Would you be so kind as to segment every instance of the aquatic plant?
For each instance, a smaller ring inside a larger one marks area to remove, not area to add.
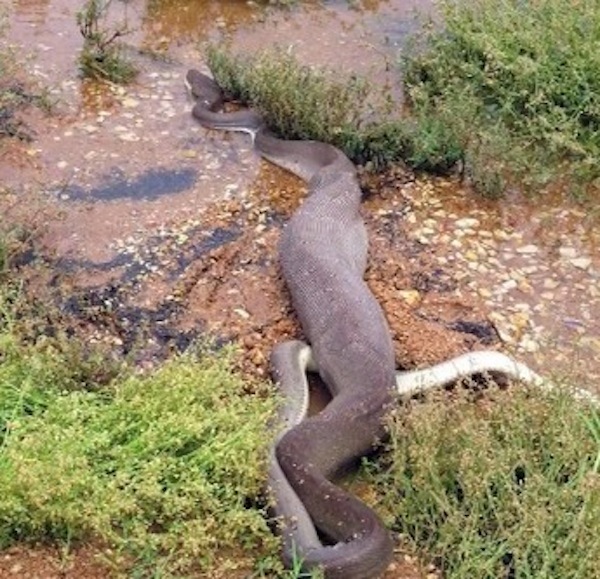
[[[120,39],[131,32],[128,27],[126,20],[116,27],[107,27],[105,23],[108,12],[113,0],[87,0],[82,8],[77,14],[77,23],[84,42],[79,58],[79,65],[82,76],[107,80],[117,83],[126,83],[132,80],[137,74],[137,70],[131,61],[125,56]]]

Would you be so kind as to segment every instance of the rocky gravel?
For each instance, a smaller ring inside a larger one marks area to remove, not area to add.
[[[548,205],[523,200],[510,209],[508,200],[489,204],[470,198],[468,190],[458,184],[440,183],[434,180],[412,187],[409,194],[413,200],[415,211],[407,220],[410,233],[422,243],[432,245],[436,261],[443,267],[451,266],[464,291],[479,297],[489,311],[488,318],[493,324],[505,348],[515,355],[528,361],[543,373],[553,376],[566,375],[593,389],[600,384],[600,370],[596,362],[600,349],[598,315],[600,308],[598,234],[587,214],[579,206],[552,199]]]
[[[13,40],[37,51],[28,69],[57,102],[52,116],[32,107],[20,113],[32,140],[3,142],[0,152],[0,211],[6,220],[29,221],[42,240],[34,262],[23,266],[33,292],[44,304],[56,306],[76,337],[108,345],[121,355],[135,353],[141,368],[152,368],[167,356],[206,336],[240,344],[239,365],[245,372],[267,377],[269,352],[277,341],[302,336],[277,265],[277,243],[282,226],[301,202],[306,190],[297,180],[259,160],[246,137],[206,131],[194,122],[181,78],[189,66],[203,66],[197,36],[251,22],[233,36],[239,49],[255,49],[274,39],[294,39],[293,52],[311,64],[323,63],[363,72],[382,85],[397,76],[389,65],[403,39],[394,37],[393,22],[404,31],[409,2],[369,3],[362,11],[327,8],[267,17],[268,36],[263,23],[240,12],[256,12],[250,3],[238,3],[241,11],[218,15],[193,9],[168,16],[169,2],[157,7],[161,20],[140,22],[139,45],[164,45],[169,58],[139,55],[142,72],[132,86],[96,85],[77,78],[75,58],[79,47],[74,15],[80,5],[69,0],[50,0],[38,15],[34,3],[21,3],[10,33]],[[384,309],[392,331],[398,367],[409,369],[427,366],[473,349],[492,348],[509,351],[546,376],[567,375],[580,386],[600,390],[600,233],[597,213],[550,192],[532,201],[512,193],[498,201],[480,199],[461,180],[413,176],[397,166],[376,177],[360,172],[366,196],[363,211],[371,242],[367,281]],[[27,548],[3,553],[0,571],[15,577],[34,577],[57,554]],[[400,552],[386,577],[436,577],[435,568],[422,569],[411,555]],[[94,554],[75,553],[71,570],[57,569],[56,576],[93,576],[90,565]],[[213,3],[210,10],[219,12],[226,3]],[[384,73],[372,71],[374,62]]]

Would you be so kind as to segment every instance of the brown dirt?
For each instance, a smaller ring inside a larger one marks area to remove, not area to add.
[[[5,579],[105,579],[112,573],[107,562],[103,563],[100,558],[101,551],[91,546],[86,546],[74,549],[68,554],[62,553],[55,547],[38,545],[32,546],[19,545],[7,549],[0,553],[0,578]]]
[[[80,336],[114,346],[124,354],[135,347],[140,364],[151,368],[173,350],[185,346],[192,337],[207,334],[242,345],[239,363],[251,375],[268,376],[268,357],[273,344],[301,334],[277,265],[277,242],[282,224],[300,203],[304,190],[299,182],[266,166],[246,196],[210,204],[191,224],[186,222],[174,226],[160,242],[148,237],[127,249],[134,259],[102,272],[97,266],[104,259],[95,236],[88,236],[89,250],[77,266],[66,267],[54,240],[66,239],[74,224],[69,218],[50,222],[46,230],[45,247],[39,256],[47,265],[32,264],[25,268],[32,292],[42,301],[56,303],[70,313],[62,319]],[[466,351],[496,343],[496,336],[487,319],[485,308],[471,297],[463,296],[451,269],[441,270],[432,259],[430,249],[407,237],[402,222],[410,207],[402,195],[402,183],[413,177],[397,169],[364,203],[364,214],[371,242],[368,283],[385,310],[392,332],[399,367],[410,368],[431,364]],[[60,554],[48,548],[19,547],[4,553],[0,577],[106,577],[107,567],[97,559],[100,552],[86,546],[72,551],[64,562]],[[400,551],[385,577],[389,579],[435,576],[434,569],[421,569],[411,555]],[[217,230],[236,232],[236,236],[203,253],[197,250]],[[84,231],[92,226],[85,216],[98,220],[98,205],[93,212],[78,214],[78,226]],[[38,199],[40,216],[54,211]],[[107,216],[113,215],[118,207],[107,207]],[[376,188],[366,177],[365,189]]]
[[[20,267],[31,295],[58,313],[56,319],[82,340],[104,343],[124,355],[134,351],[140,366],[150,368],[197,337],[207,335],[241,344],[240,367],[250,375],[268,377],[268,357],[274,343],[301,335],[277,263],[277,243],[281,227],[301,202],[305,191],[302,183],[278,169],[264,164],[251,184],[244,172],[238,173],[233,195],[196,205],[187,193],[167,194],[151,201],[128,198],[105,201],[91,199],[75,202],[42,195],[34,186],[23,191],[8,188],[0,198],[1,210],[7,222],[20,223],[37,239],[35,253]],[[433,258],[430,249],[408,236],[403,223],[411,211],[410,200],[403,195],[403,185],[415,178],[398,167],[379,177],[363,176],[364,190],[370,191],[363,210],[370,238],[370,261],[366,279],[386,312],[393,335],[398,366],[407,369],[439,362],[450,356],[497,342],[481,303],[462,293],[450,267],[442,271]],[[119,576],[128,565],[105,549],[86,543],[67,552],[45,545],[18,545],[0,553],[0,578],[87,578]],[[13,175],[34,170],[44,173],[23,143],[15,140],[3,143],[3,171]],[[400,549],[385,577],[389,579],[435,577],[435,569],[422,568],[414,557]],[[42,135],[57,119],[23,112],[29,126]],[[256,159],[241,158],[244,169],[257,167]],[[239,160],[230,161],[227,149],[220,166],[230,167]],[[247,147],[239,138],[228,148]]]
[[[268,375],[268,355],[273,343],[301,335],[278,268],[277,245],[281,224],[292,214],[304,193],[301,184],[271,168],[265,168],[246,197],[211,204],[192,221],[171,225],[164,237],[142,239],[116,252],[108,251],[92,221],[97,223],[99,206],[87,216],[85,212],[77,215],[78,227],[93,234],[79,240],[80,259],[65,261],[57,247],[67,237],[74,224],[68,219],[51,223],[45,238],[47,268],[31,267],[31,281],[40,299],[48,300],[47,291],[73,314],[79,329],[96,340],[123,345],[123,354],[135,346],[145,363],[158,360],[183,337],[204,334],[241,343],[245,353],[240,357],[247,372]],[[366,280],[386,312],[393,334],[398,367],[409,369],[441,361],[457,354],[498,342],[482,304],[470,294],[463,294],[451,268],[441,269],[432,258],[431,249],[406,236],[402,220],[410,208],[401,195],[401,182],[393,181],[364,202],[364,214],[370,238],[370,262]],[[119,209],[127,214],[128,205],[106,207],[106,224],[123,223],[123,218],[117,218]],[[133,326],[136,318],[142,323],[160,319],[160,328]],[[149,336],[156,342],[140,348],[137,341]],[[216,239],[213,249],[209,240]]]
[[[154,12],[139,10],[132,45],[155,53],[138,57],[142,71],[135,85],[125,88],[82,82],[77,78],[76,55],[80,45],[74,15],[81,3],[73,0],[16,0],[8,40],[38,52],[28,68],[46,83],[59,102],[51,117],[30,104],[10,113],[11,126],[33,137],[0,141],[0,213],[6,222],[23,223],[36,234],[36,252],[22,259],[29,290],[82,340],[105,343],[122,355],[134,352],[140,365],[148,369],[195,338],[207,335],[241,344],[240,366],[251,375],[268,376],[268,355],[274,343],[301,334],[278,270],[276,246],[281,226],[302,200],[303,186],[281,171],[259,162],[245,138],[207,132],[193,123],[180,79],[187,68],[203,62],[198,42],[226,31],[237,49],[249,51],[280,43],[310,65],[323,65],[365,74],[378,86],[392,84],[393,94],[399,95],[396,70],[391,65],[412,24],[410,12],[415,5],[430,7],[430,2],[368,0],[349,7],[313,5],[267,14],[255,3],[185,0],[159,2]],[[384,308],[392,330],[398,366],[409,369],[429,365],[468,350],[500,346],[488,307],[497,312],[514,303],[488,296],[511,279],[497,279],[492,275],[499,262],[481,270],[469,266],[491,264],[487,253],[478,265],[469,256],[476,245],[452,246],[460,218],[474,214],[488,232],[511,230],[523,236],[503,239],[500,247],[514,254],[508,265],[534,283],[519,248],[533,243],[554,251],[562,237],[572,240],[578,256],[590,254],[598,264],[596,237],[565,229],[563,213],[535,223],[536,204],[483,202],[458,183],[418,179],[398,168],[378,178],[364,177],[364,189],[371,192],[363,208],[370,239],[369,285]],[[0,552],[0,578],[94,578],[115,575],[127,566],[98,546],[84,545],[66,555],[49,546],[19,546]],[[596,293],[586,319],[578,309],[594,284],[594,272],[575,271],[572,278],[556,278],[573,293],[547,309],[549,318],[560,315],[558,333],[569,343],[562,317],[588,329],[591,352],[599,352]],[[400,549],[386,579],[436,577],[435,569],[422,567],[417,560]],[[515,302],[532,302],[531,318],[536,312],[542,277],[533,293],[519,280]],[[575,212],[573,228],[586,221]],[[516,309],[516,323],[523,325],[522,309]],[[550,369],[558,353],[550,350]],[[192,174],[194,182],[177,182]],[[28,95],[39,92],[32,83]],[[480,230],[468,234],[476,241]],[[159,193],[148,195],[158,183]]]

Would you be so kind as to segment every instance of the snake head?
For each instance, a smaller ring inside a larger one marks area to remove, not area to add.
[[[190,69],[185,76],[184,83],[188,92],[199,105],[209,110],[218,110],[223,105],[223,96],[220,88],[215,80],[195,69]]]

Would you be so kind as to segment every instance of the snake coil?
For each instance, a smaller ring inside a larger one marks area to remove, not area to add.
[[[392,542],[386,529],[372,509],[331,482],[340,471],[371,450],[375,442],[384,437],[383,419],[396,395],[409,396],[481,373],[497,374],[547,390],[555,388],[524,365],[496,351],[472,352],[423,370],[395,373],[392,343],[384,314],[363,279],[367,258],[367,235],[359,212],[361,193],[353,163],[340,151],[331,145],[313,141],[283,141],[269,134],[260,115],[251,110],[220,114],[223,99],[220,88],[210,77],[191,69],[185,80],[196,101],[192,114],[207,128],[248,132],[261,156],[301,177],[308,183],[309,195],[282,232],[279,253],[283,274],[309,345],[295,340],[275,346],[271,358],[274,378],[284,393],[280,416],[283,427],[272,448],[269,469],[269,485],[282,536],[284,560],[289,567],[299,560],[305,570],[321,568],[327,579],[369,579],[382,573],[392,559]],[[316,416],[307,417],[308,401],[307,370],[318,372],[334,397],[328,406]],[[598,405],[598,397],[581,389],[573,392],[576,398]]]

